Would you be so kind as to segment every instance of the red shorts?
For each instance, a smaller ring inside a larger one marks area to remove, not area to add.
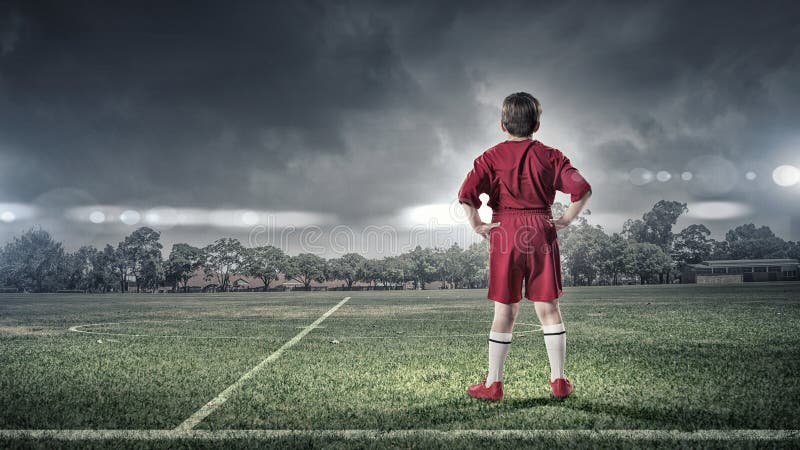
[[[534,301],[552,301],[562,295],[560,256],[555,226],[548,221],[553,217],[548,207],[540,209],[501,209],[494,212],[491,222],[500,222],[500,226],[491,230],[489,240],[489,266],[488,299],[503,303],[516,303],[521,300],[523,283],[525,287],[525,298]]]

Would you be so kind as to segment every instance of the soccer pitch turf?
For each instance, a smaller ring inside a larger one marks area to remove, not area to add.
[[[486,367],[486,341],[493,308],[482,290],[258,293],[161,295],[0,294],[0,448],[134,448],[381,447],[404,448],[637,447],[790,448],[800,446],[800,390],[796,375],[800,369],[800,283],[758,283],[729,286],[682,285],[567,288],[561,304],[568,335],[567,373],[576,390],[566,401],[550,399],[547,357],[532,303],[523,303],[505,373],[505,400],[493,404],[467,398],[465,388],[483,377]]]

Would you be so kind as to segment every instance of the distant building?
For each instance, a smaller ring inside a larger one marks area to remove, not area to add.
[[[797,281],[800,268],[800,262],[795,259],[758,259],[746,260],[724,260],[704,261],[698,264],[688,264],[683,268],[681,283],[718,284],[769,281]]]

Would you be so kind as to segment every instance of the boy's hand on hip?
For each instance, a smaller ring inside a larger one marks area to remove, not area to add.
[[[493,228],[499,227],[502,223],[491,223],[487,224],[482,222],[477,226],[473,228],[476,232],[484,238],[488,240],[490,232]]]
[[[555,226],[556,230],[560,230],[565,228],[569,226],[571,222],[562,216],[556,219],[550,219],[549,221]]]

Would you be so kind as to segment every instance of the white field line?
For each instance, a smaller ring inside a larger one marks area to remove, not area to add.
[[[194,321],[194,319],[175,319],[171,320],[156,320],[112,322],[96,323],[70,326],[67,331],[89,334],[111,336],[134,337],[167,338],[208,339],[267,339],[271,336],[202,336],[180,335],[158,335],[136,334],[117,333],[83,330],[82,328],[93,326],[112,325],[118,325],[124,323],[155,323],[185,321]],[[475,337],[486,336],[488,333],[466,334],[430,335],[405,335],[402,331],[392,336],[334,336],[338,338],[348,340],[357,339],[361,340],[366,339],[428,338],[442,338]],[[514,336],[520,337],[529,336],[535,334],[542,330],[542,326],[537,324],[521,323],[516,323],[516,326],[528,326],[533,328],[513,332]],[[401,321],[429,321],[429,319],[403,319],[393,318],[390,320]],[[436,320],[439,322],[476,322],[465,320]],[[324,329],[327,327],[317,325],[316,329]],[[299,326],[295,329],[301,329],[306,328],[303,326]]]
[[[188,430],[192,429],[228,399],[230,395],[248,380],[256,373],[281,356],[283,353],[294,345],[347,302],[351,297],[346,297],[330,309],[311,324],[302,330],[290,340],[250,370],[243,375],[235,382],[202,407],[174,429],[175,431]]]
[[[199,430],[192,429],[154,430],[126,430],[122,429],[92,430],[60,430],[56,429],[22,430],[0,430],[0,439],[53,439],[67,441],[96,441],[112,439],[141,440],[218,440],[241,439],[308,438],[353,440],[360,439],[377,440],[419,438],[460,441],[472,438],[486,438],[499,440],[512,439],[554,439],[568,442],[576,438],[593,439],[612,439],[630,441],[661,441],[668,440],[691,441],[783,441],[800,439],[800,430],[740,429],[713,429],[690,431],[647,429],[621,429],[587,430],[576,429],[500,430],[475,429],[453,430],[418,429],[384,431],[367,429],[335,430]]]

